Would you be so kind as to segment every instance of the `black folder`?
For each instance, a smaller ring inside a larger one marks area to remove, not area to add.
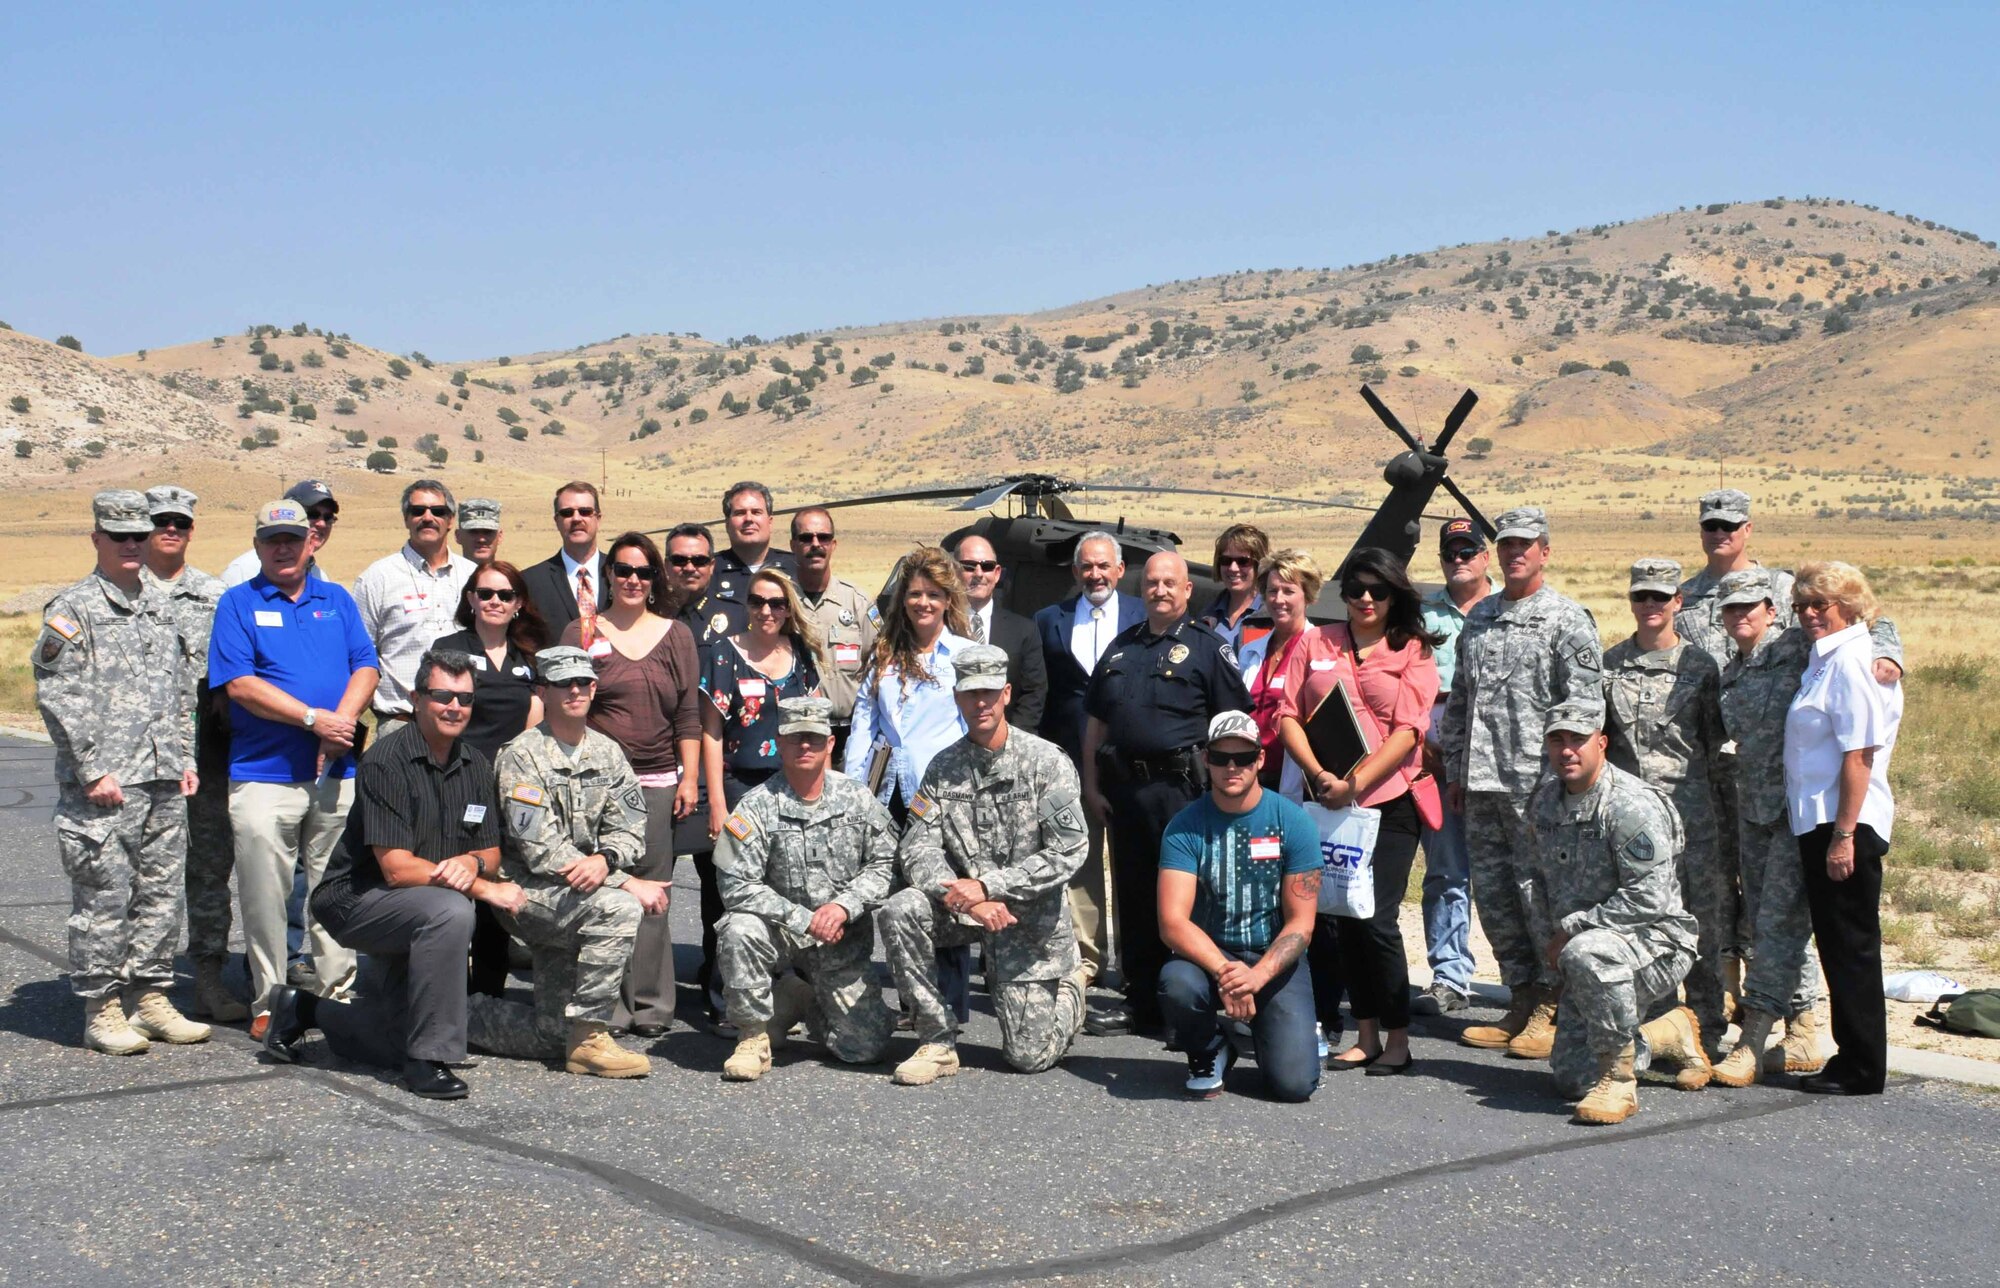
[[[1345,780],[1355,767],[1373,748],[1344,685],[1336,683],[1303,724],[1308,742],[1322,768]]]

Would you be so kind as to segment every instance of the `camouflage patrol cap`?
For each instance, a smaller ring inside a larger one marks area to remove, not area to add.
[[[1769,572],[1760,567],[1729,572],[1720,581],[1716,598],[1718,608],[1734,605],[1752,605],[1767,601],[1776,604],[1778,600]]]
[[[92,499],[95,528],[109,535],[150,535],[154,529],[145,494],[127,489],[114,489],[97,492]]]
[[[150,514],[155,517],[163,515],[179,515],[194,520],[194,509],[198,496],[187,489],[173,485],[159,485],[146,490],[145,495]]]
[[[955,691],[960,692],[1002,689],[1008,684],[1008,655],[1002,648],[988,644],[976,644],[959,651],[952,660],[956,675]]]
[[[1253,717],[1242,711],[1223,711],[1212,718],[1207,731],[1207,742],[1211,744],[1228,739],[1246,740],[1254,744],[1260,743],[1260,732]]]
[[[469,498],[459,503],[458,526],[461,531],[496,531],[501,529],[501,502],[486,498]]]
[[[781,699],[778,704],[779,712],[778,735],[813,734],[832,736],[832,705],[828,699],[820,696],[801,696]]]
[[[536,670],[541,681],[548,684],[561,684],[577,679],[596,679],[595,666],[588,654],[580,647],[559,645],[542,649],[535,655]]]
[[[1517,507],[1501,514],[1497,522],[1496,541],[1512,538],[1523,538],[1533,540],[1548,540],[1550,535],[1550,524],[1545,511],[1537,507]]]
[[[1646,558],[1635,561],[1631,566],[1628,592],[1650,591],[1672,595],[1677,594],[1682,572],[1681,565],[1673,560],[1658,558]]]
[[[1601,731],[1604,726],[1604,711],[1602,706],[1596,703],[1572,701],[1559,704],[1551,710],[1545,723],[1544,736],[1566,731],[1589,735]]]
[[[1699,499],[1699,517],[1702,522],[1713,519],[1740,524],[1750,520],[1751,497],[1739,489],[1721,489],[1705,493]]]

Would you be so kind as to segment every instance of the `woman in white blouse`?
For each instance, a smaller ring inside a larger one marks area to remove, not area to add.
[[[861,678],[842,772],[865,782],[877,757],[887,759],[876,793],[900,824],[933,756],[962,737],[966,729],[955,700],[952,655],[975,642],[968,637],[967,596],[956,560],[937,547],[918,546],[901,562],[874,653]]]
[[[1797,572],[1792,602],[1812,649],[1786,721],[1784,753],[1786,794],[1792,832],[1798,839],[1808,902],[1829,994],[1832,1032],[1838,1050],[1821,1072],[1801,1079],[1802,1091],[1837,1095],[1880,1095],[1886,1076],[1887,1035],[1882,983],[1879,907],[1884,859],[1895,812],[1886,770],[1903,709],[1900,683],[1882,684],[1874,677],[1869,625],[1875,617],[1875,600],[1861,571],[1843,562],[1808,563]]]

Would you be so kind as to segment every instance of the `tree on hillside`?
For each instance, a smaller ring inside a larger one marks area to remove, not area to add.
[[[1474,437],[1467,443],[1467,455],[1473,459],[1482,459],[1489,455],[1493,448],[1494,444],[1492,439],[1485,437]]]
[[[1350,365],[1360,365],[1374,363],[1380,361],[1381,355],[1372,345],[1362,344],[1354,347],[1350,353]]]
[[[17,458],[26,459],[32,454],[33,446],[26,440],[17,440],[14,445],[14,454]]]
[[[302,422],[309,422],[317,419],[317,412],[314,404],[301,402],[291,408],[291,416],[294,420]]]
[[[372,471],[379,472],[391,472],[397,468],[397,459],[392,453],[386,450],[378,450],[370,453],[365,462],[367,468]]]
[[[14,395],[9,402],[10,409],[14,412],[24,414],[30,410],[30,400],[24,395]]]
[[[79,352],[83,352],[83,347],[78,339],[72,335],[65,334],[59,337],[56,342],[58,346]]]

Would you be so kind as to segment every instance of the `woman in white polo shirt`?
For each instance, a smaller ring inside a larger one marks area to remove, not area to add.
[[[1809,909],[1829,992],[1832,1034],[1839,1050],[1820,1073],[1801,1079],[1800,1089],[1821,1094],[1874,1095],[1884,1090],[1887,1042],[1882,983],[1879,908],[1884,860],[1895,812],[1887,772],[1902,710],[1901,683],[1881,684],[1874,678],[1868,626],[1875,616],[1875,600],[1861,571],[1843,562],[1821,562],[1800,567],[1793,586],[1793,604],[1812,649],[1786,721],[1784,754],[1786,790],[1791,829],[1798,839]]]

